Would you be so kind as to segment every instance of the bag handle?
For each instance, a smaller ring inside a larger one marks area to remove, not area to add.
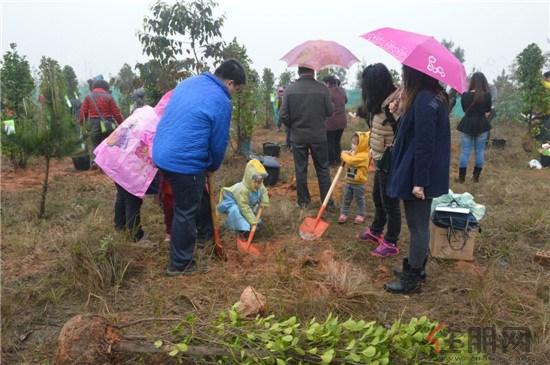
[[[449,246],[452,250],[457,251],[462,251],[466,245],[467,242],[469,238],[469,229],[468,231],[469,220],[466,220],[466,224],[465,228],[462,232],[463,240],[462,244],[457,247],[453,246],[452,241],[452,239],[457,237],[459,230],[455,230],[453,225],[453,221],[452,217],[449,217],[450,221],[450,224],[447,233],[447,238]]]

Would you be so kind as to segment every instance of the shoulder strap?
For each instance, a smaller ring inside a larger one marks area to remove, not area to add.
[[[92,102],[96,111],[100,118],[101,119],[105,119],[102,115],[98,108],[95,100],[93,96],[93,92],[92,91],[89,95]]]
[[[383,107],[383,110],[385,115],[385,119],[383,122],[384,125],[388,121],[394,133],[394,140],[397,133],[398,126],[398,122],[397,121],[393,115],[389,110],[389,105],[387,105]]]

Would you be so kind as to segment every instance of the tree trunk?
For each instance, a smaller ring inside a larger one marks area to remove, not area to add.
[[[157,348],[150,341],[132,340],[124,339],[114,344],[112,348],[113,352],[128,353],[165,353],[170,352],[165,349]],[[224,348],[220,348],[212,346],[196,346],[190,345],[184,355],[192,356],[207,357],[230,356],[231,352]]]
[[[241,153],[242,145],[241,126],[241,98],[240,93],[237,98],[237,150],[240,155]]]
[[[270,102],[268,98],[266,101],[265,116],[265,128],[268,129],[270,128],[269,111],[269,106]]]
[[[46,168],[42,191],[41,196],[41,198],[39,210],[39,218],[44,218],[45,213],[46,195],[47,197],[48,185],[49,173],[50,161],[51,157],[50,156],[46,156]]]

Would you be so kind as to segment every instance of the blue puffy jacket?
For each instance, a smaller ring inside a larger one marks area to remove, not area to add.
[[[153,144],[153,161],[159,168],[172,172],[191,175],[203,174],[205,170],[214,171],[218,169],[223,161],[228,142],[232,108],[231,97],[226,87],[220,80],[210,73],[203,74],[183,80],[175,89],[171,99],[158,125],[156,134]]]

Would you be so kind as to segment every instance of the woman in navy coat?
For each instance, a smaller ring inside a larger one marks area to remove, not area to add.
[[[403,260],[403,272],[396,271],[399,280],[384,285],[387,291],[395,293],[404,293],[419,292],[421,281],[425,280],[425,267],[429,242],[429,225],[432,199],[448,192],[449,186],[450,143],[450,131],[448,101],[448,96],[437,80],[408,66],[403,66],[403,91],[400,108],[402,113],[395,142],[393,147],[390,173],[387,189],[388,196],[403,200],[404,204],[406,219],[410,234],[408,258]]]

